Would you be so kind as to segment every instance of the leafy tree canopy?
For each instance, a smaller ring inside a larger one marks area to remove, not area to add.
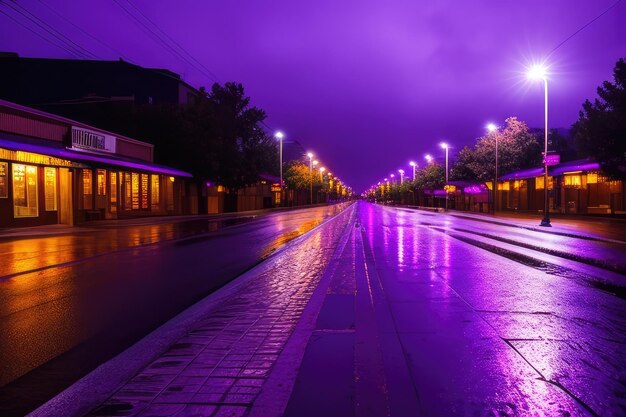
[[[287,187],[293,189],[309,189],[312,180],[313,187],[319,187],[322,185],[320,179],[319,171],[314,170],[311,172],[308,165],[300,161],[293,161],[288,166],[283,175]]]
[[[477,143],[473,149],[466,147],[462,149],[458,156],[458,160],[451,171],[451,178],[456,180],[485,181],[491,181],[495,176],[495,157],[496,140],[498,144],[498,173],[502,174],[522,169],[540,165],[542,160],[541,155],[542,147],[535,135],[531,133],[525,123],[513,116],[506,119],[504,127],[477,139]]]
[[[582,109],[579,113],[579,120],[573,126],[576,147],[580,154],[593,157],[602,164],[603,169],[611,178],[622,179],[626,177],[626,165],[625,161],[626,151],[626,63],[623,58],[618,60],[614,68],[614,82],[605,81],[597,90],[598,96],[593,102],[586,100],[583,104]]]

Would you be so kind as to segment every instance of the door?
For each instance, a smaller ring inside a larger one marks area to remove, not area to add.
[[[72,187],[72,174],[68,168],[59,168],[59,223],[62,224],[73,226]]]

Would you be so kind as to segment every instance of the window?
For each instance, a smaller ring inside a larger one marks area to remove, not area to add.
[[[139,174],[137,173],[131,173],[132,193],[132,209],[135,210],[139,209],[140,206],[139,201],[140,196],[139,195]]]
[[[93,174],[91,170],[87,169],[82,169],[83,183],[83,209],[88,210],[93,209],[93,190],[92,186],[93,184],[92,180]]]
[[[598,183],[598,174],[596,173],[588,173],[587,176],[587,184],[594,184]]]
[[[106,170],[102,169],[98,169],[97,172],[97,195],[100,196],[105,196],[106,194]]]
[[[582,186],[582,182],[581,175],[565,175],[564,178],[564,184],[566,187],[579,188]]]
[[[20,164],[12,164],[13,176],[14,217],[38,217],[37,178],[37,167],[33,166],[28,166]]]
[[[117,210],[117,173],[115,172],[110,172],[110,182],[109,180],[110,188],[110,211],[112,212],[116,212]]]
[[[8,198],[8,163],[6,162],[0,162],[0,198]]]
[[[48,167],[44,167],[44,183],[45,205],[45,211],[57,211],[57,181],[56,168]]]
[[[125,210],[130,210],[132,207],[132,185],[131,174],[129,173],[124,173],[124,206]]]
[[[148,191],[149,176],[146,174],[141,174],[141,208],[144,209],[148,209]]]
[[[167,210],[172,211],[175,209],[174,202],[174,184],[175,178],[173,177],[169,177],[169,181],[166,181],[167,203]]]
[[[160,192],[159,186],[160,184],[158,175],[151,175],[151,206],[152,210],[159,210]]]

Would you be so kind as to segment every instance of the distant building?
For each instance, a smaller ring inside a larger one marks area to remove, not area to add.
[[[0,98],[5,100],[98,125],[104,116],[96,113],[109,112],[113,109],[126,108],[133,104],[187,104],[200,94],[198,90],[183,81],[179,75],[166,69],[146,68],[123,61],[109,61],[33,58],[23,58],[14,53],[0,53]]]
[[[12,103],[0,100],[0,227],[13,227],[52,224],[73,224],[87,220],[174,214],[197,214],[197,192],[189,173],[153,163],[153,145],[139,141],[78,122]]]

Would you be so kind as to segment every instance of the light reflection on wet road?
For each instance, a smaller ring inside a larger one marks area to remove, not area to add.
[[[624,415],[626,408],[626,390],[624,383],[626,356],[626,303],[622,296],[600,290],[568,276],[550,273],[506,256],[497,256],[455,236],[455,230],[464,229],[469,233],[492,233],[543,248],[581,254],[625,265],[625,246],[616,242],[591,241],[465,220],[445,215],[435,216],[393,208],[361,204],[360,209],[366,244],[371,249],[375,268],[390,306],[401,342],[419,394],[421,407],[429,415],[596,415],[611,416]],[[587,278],[612,280],[623,289],[626,282],[625,276],[597,269],[597,275]],[[574,262],[566,261],[570,273],[578,274]]]
[[[16,393],[27,393],[34,401],[47,399],[54,393],[137,340],[168,319],[268,256],[282,245],[340,211],[340,205],[274,213],[247,220],[233,220],[225,224],[242,223],[229,227],[213,222],[195,220],[172,224],[142,225],[114,228],[104,226],[94,232],[29,239],[0,241],[1,266],[0,277],[0,386],[13,382],[0,389],[0,403],[14,401]]]

